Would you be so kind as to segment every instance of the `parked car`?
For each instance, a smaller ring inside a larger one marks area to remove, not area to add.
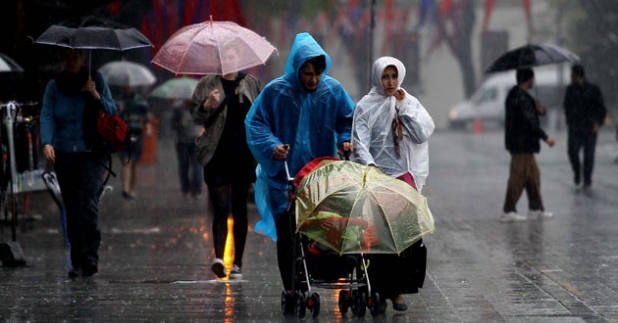
[[[504,105],[507,94],[516,83],[515,71],[508,71],[490,75],[480,86],[470,99],[456,104],[450,109],[448,118],[450,128],[455,129],[462,129],[474,123],[477,118],[483,123],[493,123],[504,126]],[[530,94],[538,100],[546,107],[549,112],[552,109],[561,109],[564,91],[570,80],[570,74],[567,69],[563,70],[562,75],[562,81],[560,81],[559,70],[554,66],[539,68],[535,69],[535,84],[534,88],[530,90]]]

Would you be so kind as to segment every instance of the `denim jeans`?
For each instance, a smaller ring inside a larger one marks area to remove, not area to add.
[[[98,263],[98,250],[101,239],[98,211],[99,199],[102,193],[105,167],[107,160],[106,156],[98,153],[82,152],[69,153],[56,151],[56,161],[54,166],[66,211],[67,223],[67,232],[71,247],[71,262],[74,269],[96,267]]]

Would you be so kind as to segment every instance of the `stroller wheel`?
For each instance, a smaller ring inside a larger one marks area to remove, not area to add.
[[[283,291],[281,297],[281,307],[284,314],[285,315],[287,315],[294,314],[295,306],[295,304],[293,296],[289,293],[285,291]]]
[[[368,306],[370,310],[371,316],[375,317],[382,313],[380,304],[381,300],[379,294],[377,293],[372,293],[372,297],[368,300]]]
[[[306,313],[307,306],[305,294],[300,291],[297,291],[295,296],[296,306],[295,310],[297,318],[304,318],[304,317]]]
[[[357,311],[357,315],[360,317],[364,317],[366,313],[367,303],[367,296],[366,292],[362,291],[358,291],[357,301],[357,306],[358,310]]]
[[[350,306],[350,298],[349,291],[345,290],[341,290],[339,294],[338,304],[341,315],[344,316],[346,315]]]
[[[320,298],[319,294],[314,292],[307,301],[307,307],[309,308],[313,318],[317,318],[319,314],[320,310]]]
[[[351,307],[352,313],[353,315],[358,316],[360,311],[359,304],[360,306],[359,296],[360,298],[359,292],[357,289],[353,289],[351,293]]]

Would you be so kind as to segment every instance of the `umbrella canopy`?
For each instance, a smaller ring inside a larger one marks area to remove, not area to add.
[[[323,160],[315,169],[305,176],[298,188],[296,200],[296,230],[341,254],[348,253],[400,253],[426,235],[435,231],[432,215],[427,205],[426,198],[404,182],[384,174],[377,167],[369,167],[349,161]]]
[[[108,85],[119,86],[145,86],[154,84],[156,81],[156,77],[149,68],[143,65],[128,61],[112,61],[114,62],[109,62],[100,67],[99,70],[105,79]]]
[[[11,58],[3,54],[0,54],[0,73],[20,72],[24,71],[22,67]]]
[[[152,43],[142,34],[136,29],[113,21],[93,16],[85,16],[87,17],[72,18],[51,26],[40,35],[35,42],[38,43],[80,49],[96,49],[125,50],[144,47],[153,47]]]
[[[179,29],[159,50],[151,62],[177,74],[216,74],[223,75],[246,69],[255,66],[264,64],[268,58],[277,49],[256,33],[233,22],[227,21],[211,21],[190,25]],[[233,48],[238,52],[239,60],[225,60],[222,56],[224,49]]]
[[[199,81],[195,79],[187,77],[180,77],[171,79],[154,88],[150,95],[152,97],[163,99],[179,99],[188,100],[192,98],[193,92]]]
[[[565,48],[550,44],[538,45],[528,45],[511,50],[499,57],[486,71],[486,73],[498,72],[523,68],[531,68],[537,66],[562,63],[574,63],[579,61],[579,57],[575,54]]]

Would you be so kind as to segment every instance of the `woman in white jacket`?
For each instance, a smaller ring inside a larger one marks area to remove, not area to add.
[[[428,175],[429,164],[428,147],[428,140],[435,128],[433,120],[426,110],[416,98],[409,94],[401,87],[406,71],[402,62],[392,57],[381,57],[374,62],[371,75],[372,89],[357,103],[354,114],[352,134],[352,139],[355,149],[352,159],[361,164],[375,166],[387,175],[403,180],[420,192]],[[394,310],[405,311],[407,307],[401,294],[417,292],[422,285],[425,274],[425,267],[416,275],[406,266],[410,261],[409,257],[415,252],[404,252],[400,255],[372,255],[369,277],[371,277],[372,287],[380,294],[382,312],[386,307],[385,299],[392,299]],[[416,282],[409,286],[401,282],[410,276],[417,276]],[[422,248],[424,252],[417,253],[427,257],[422,241],[409,248]]]

